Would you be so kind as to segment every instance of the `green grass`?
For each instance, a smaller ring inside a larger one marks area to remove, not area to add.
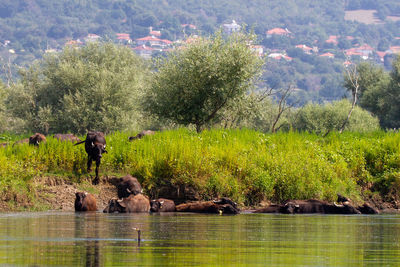
[[[289,199],[300,199],[315,198],[335,201],[337,193],[359,200],[370,194],[379,194],[383,198],[398,198],[400,190],[400,136],[396,133],[377,132],[368,134],[350,133],[331,133],[326,139],[313,134],[289,132],[290,133],[265,134],[250,130],[207,130],[199,134],[185,129],[157,133],[129,143],[127,138],[134,133],[117,132],[106,136],[108,153],[104,155],[100,169],[100,175],[118,175],[131,174],[138,177],[147,193],[155,198],[161,188],[186,192],[194,192],[204,200],[220,196],[227,196],[247,205],[254,205],[263,200],[281,201]],[[48,136],[47,143],[34,147],[24,144],[0,149],[0,191],[12,195],[33,197],[34,189],[30,184],[34,177],[54,175],[73,182],[87,181],[86,164],[87,155],[84,150],[84,145],[74,146],[68,142],[60,142]]]

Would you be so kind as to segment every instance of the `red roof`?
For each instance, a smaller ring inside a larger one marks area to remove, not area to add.
[[[292,33],[289,30],[280,28],[274,28],[272,29],[267,31],[267,34],[272,35],[270,34],[285,35]]]
[[[160,39],[153,36],[146,36],[146,37],[135,39],[138,41],[155,41],[162,42],[166,44],[172,44],[172,41],[164,39]]]
[[[330,36],[329,37],[325,42],[328,43],[338,44],[337,37],[338,36],[332,35]]]
[[[386,54],[386,52],[377,51],[377,53],[376,51],[377,55],[381,58],[385,58],[384,57]]]
[[[312,48],[305,45],[297,45],[294,47],[309,51],[313,49]]]
[[[148,47],[145,45],[140,45],[142,46],[138,46],[134,48],[133,49],[133,50],[142,51],[150,51],[154,50],[153,48],[149,47]]]
[[[328,53],[321,54],[320,56],[323,57],[334,57],[334,54],[328,52]]]
[[[182,27],[188,27],[192,29],[196,29],[197,27],[195,25],[191,24],[181,24]]]

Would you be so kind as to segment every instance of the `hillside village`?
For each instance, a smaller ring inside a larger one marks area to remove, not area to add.
[[[297,44],[294,48],[301,50],[305,54],[334,59],[339,55],[342,59],[344,54],[346,59],[342,62],[346,66],[350,64],[352,60],[358,61],[361,60],[372,60],[378,63],[384,63],[385,56],[400,53],[400,45],[391,45],[386,51],[379,51],[367,44],[361,44],[357,42],[353,36],[345,36],[345,39],[353,45],[345,50],[338,47],[340,35],[332,35],[324,42],[331,47],[329,49],[318,47],[317,45],[311,46],[301,43]],[[174,41],[161,38],[162,32],[149,27],[148,35],[132,40],[129,33],[117,33],[113,36],[113,40],[118,43],[131,47],[134,52],[145,59],[149,59],[153,56],[170,51],[175,48],[191,42],[199,35],[194,34],[185,39],[179,39]],[[278,49],[261,45],[251,45],[252,50],[260,57],[266,57],[272,60],[282,60],[290,62],[294,59],[287,54],[287,50]],[[266,30],[265,35],[260,37],[267,39],[275,37],[288,38],[296,38],[296,34],[288,29],[278,27]],[[82,39],[70,39],[65,42],[64,46],[80,46],[86,43],[100,40],[105,37],[90,33]],[[221,25],[223,30],[227,35],[240,30],[241,26],[234,20],[232,22]],[[0,45],[4,48],[11,54],[18,54],[18,52],[12,48],[12,43],[8,40],[0,41]],[[190,24],[181,24],[182,30],[189,29],[193,33],[197,29],[196,25]],[[60,51],[62,46],[59,49],[47,48],[44,53],[50,53]],[[400,37],[395,38],[400,44]]]

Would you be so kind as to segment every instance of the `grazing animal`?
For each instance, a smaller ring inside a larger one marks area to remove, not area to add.
[[[70,141],[74,143],[75,142],[81,142],[81,140],[79,138],[72,134],[56,134],[52,137],[60,141]]]
[[[130,213],[149,212],[150,208],[150,202],[148,198],[142,194],[139,194],[135,195],[131,195],[127,198],[119,199],[114,198],[109,201],[108,206],[102,211],[105,213],[112,213],[116,212],[123,213]]]
[[[241,211],[236,207],[232,206],[231,204],[227,203],[226,204],[227,200],[225,197],[225,200],[221,199],[216,201],[209,201],[197,202],[187,203],[181,204],[176,206],[176,211],[181,212],[190,212],[207,213],[228,214],[237,214]],[[228,201],[231,202],[231,200]]]
[[[46,137],[42,134],[39,133],[35,133],[35,134],[29,137],[29,144],[32,145],[39,146],[39,143],[42,142],[46,142]]]
[[[84,192],[76,192],[76,197],[74,207],[75,205],[75,211],[97,211],[97,206],[95,197],[91,194]]]
[[[144,192],[140,184],[136,178],[130,175],[126,175],[120,179],[117,185],[117,190],[118,198],[122,198],[129,197],[131,194],[136,195]]]
[[[174,212],[176,211],[176,207],[174,201],[172,200],[167,199],[163,198],[158,198],[160,199],[151,200],[150,204],[151,206],[150,211],[153,212]]]
[[[154,131],[150,130],[145,130],[141,132],[135,136],[131,137],[129,137],[129,141],[133,141],[134,140],[143,138],[145,136],[150,135],[154,135],[155,133]]]
[[[99,183],[99,175],[98,177],[100,163],[101,163],[102,154],[108,152],[105,150],[106,146],[106,141],[103,133],[101,132],[90,132],[92,131],[88,132],[85,140],[79,142],[74,144],[75,145],[82,144],[80,143],[85,143],[85,151],[86,151],[88,155],[87,168],[87,173],[91,172],[91,167],[92,161],[96,161],[96,165],[95,174],[96,174],[95,178],[92,183],[96,185],[97,184]]]

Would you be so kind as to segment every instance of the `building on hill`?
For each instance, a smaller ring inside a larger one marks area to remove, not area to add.
[[[233,32],[237,32],[240,31],[241,27],[241,26],[237,24],[235,20],[232,20],[232,23],[228,24],[223,24],[223,31],[228,34],[232,34]]]
[[[295,47],[303,50],[303,52],[307,54],[311,54],[312,51],[313,53],[313,48],[309,47],[308,46],[303,44],[298,44],[300,45],[296,45]]]
[[[334,35],[332,35],[324,42],[331,44],[337,45],[338,43],[338,36]]]
[[[150,25],[149,30],[149,35],[154,36],[161,37],[161,31],[157,31],[153,30],[153,29]]]
[[[126,33],[116,33],[117,39],[118,41],[130,44],[132,41],[130,37],[130,34]]]
[[[150,45],[151,47],[164,48],[168,47],[168,46],[172,45],[172,41],[163,39],[160,39],[154,36],[147,36],[145,37],[136,39],[136,41],[139,46],[142,45]]]
[[[292,34],[286,27],[285,29],[281,28],[275,28],[268,30],[266,33],[266,37],[269,38],[273,36],[274,35],[286,36],[290,36]]]
[[[135,52],[140,56],[146,59],[150,59],[152,55],[155,50],[154,48],[146,46],[145,44],[141,45],[140,45],[132,49]]]
[[[85,42],[94,42],[98,41],[101,37],[95,34],[91,34],[89,33],[84,39]]]
[[[328,52],[320,55],[319,54],[320,57],[333,58],[335,57],[333,53]]]

